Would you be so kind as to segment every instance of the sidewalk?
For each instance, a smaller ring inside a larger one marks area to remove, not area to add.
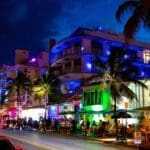
[[[77,133],[79,134],[72,134],[68,135],[66,134],[50,133],[50,135],[55,135],[68,137],[79,138],[89,140],[97,141],[101,143],[109,144],[118,145],[123,145],[125,146],[134,148],[140,150],[150,150],[150,143],[145,144],[147,143],[145,143],[138,145],[138,149],[137,147],[136,143],[135,145],[133,139],[127,139],[127,142],[119,142],[115,140],[117,139],[113,138],[101,138],[89,136],[82,136],[84,135]],[[49,134],[48,131],[47,134]]]
[[[119,142],[115,140],[117,139],[113,138],[95,138],[89,137],[89,139],[98,141],[104,143],[109,144],[124,145],[130,147],[136,148],[140,150],[150,150],[150,143],[145,144],[147,143],[143,143],[137,146],[136,143],[135,145],[133,139],[127,139],[127,141],[125,142],[121,142],[119,140]]]
[[[137,148],[137,147],[136,143],[135,145],[133,139],[127,139],[127,142],[117,142],[115,138],[102,138],[90,137],[84,136],[80,135],[82,136],[78,135],[74,135],[72,136],[84,139],[98,141],[102,143],[111,144],[122,145],[130,147]],[[138,149],[141,150],[150,150],[150,143],[145,144],[147,143],[143,143],[139,145],[138,144]]]

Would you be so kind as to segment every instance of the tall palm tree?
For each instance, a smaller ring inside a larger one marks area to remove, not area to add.
[[[45,120],[46,118],[46,110],[47,104],[49,101],[49,96],[54,94],[56,94],[57,96],[58,92],[56,92],[59,84],[60,84],[60,80],[55,76],[54,75],[49,73],[46,73],[40,77],[35,81],[34,86],[39,88],[38,89],[37,91],[35,89],[35,92],[39,92],[39,90],[42,91],[44,91],[45,95]],[[55,93],[54,92],[55,90]]]
[[[129,41],[129,40],[133,39],[134,35],[137,31],[141,24],[142,22],[144,26],[150,29],[150,0],[128,0],[126,1],[118,7],[118,8],[116,12],[116,18],[120,23],[122,17],[126,11],[130,10],[132,11],[132,15],[129,18],[125,24],[123,34],[124,32],[125,39],[128,43]]]
[[[39,105],[41,105],[41,100],[43,99],[44,95],[43,91],[42,93],[37,91],[35,91],[34,94],[34,100],[38,100],[39,101]]]
[[[32,83],[30,79],[23,73],[20,71],[19,70],[15,79],[12,79],[13,83],[12,81],[12,85],[9,86],[9,91],[8,96],[15,95],[13,94],[17,93],[17,98],[16,98],[19,109],[20,108],[22,104],[22,100],[21,95],[23,92],[27,92],[31,91]]]
[[[111,98],[113,99],[114,103],[114,114],[115,118],[116,134],[118,133],[117,114],[117,110],[116,105],[117,107],[117,101],[122,99],[122,96],[124,96],[128,98],[130,100],[137,99],[137,97],[136,95],[128,86],[129,83],[133,83],[145,88],[146,88],[146,85],[140,81],[136,79],[139,69],[133,64],[132,59],[123,48],[117,48],[119,49],[113,48],[112,47],[111,54],[107,57],[109,58],[99,57],[95,55],[92,57],[93,67],[95,64],[95,69],[96,75],[95,75],[88,80],[94,84],[95,78],[96,80],[95,84],[97,84],[98,82],[100,90],[108,89],[110,92]]]

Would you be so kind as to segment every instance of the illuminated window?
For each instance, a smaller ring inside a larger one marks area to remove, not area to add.
[[[100,104],[98,105],[102,104],[102,93],[97,91],[93,91],[89,92],[85,92],[84,95],[84,105],[93,105]]]
[[[143,55],[144,63],[150,63],[150,50],[147,49],[143,51]]]

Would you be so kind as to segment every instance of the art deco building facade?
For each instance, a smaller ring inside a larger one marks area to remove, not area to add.
[[[83,28],[78,28],[73,34],[57,43],[51,50],[50,57],[50,64],[53,71],[55,75],[59,77],[62,80],[63,84],[61,88],[62,93],[67,96],[69,92],[72,97],[66,98],[61,106],[60,110],[58,110],[58,114],[60,114],[69,111],[75,111],[73,104],[75,105],[77,100],[80,104],[80,113],[85,114],[97,114],[104,110],[111,110],[111,99],[109,91],[100,92],[100,90],[97,94],[95,90],[91,90],[87,87],[83,87],[82,80],[90,77],[94,75],[92,62],[90,57],[95,53],[100,56],[108,56],[113,48],[125,47],[128,55],[133,61],[139,67],[141,71],[137,76],[137,77],[148,85],[148,90],[142,89],[134,85],[129,85],[132,90],[138,95],[139,102],[135,102],[129,105],[128,109],[132,109],[150,106],[150,48],[150,44],[140,42],[136,41],[132,41],[128,45],[124,43],[124,39],[122,35],[119,34],[101,30],[95,30]],[[83,107],[84,103],[84,99],[90,103]],[[67,104],[68,99],[70,100],[72,104],[69,103],[68,106],[62,106]],[[119,108],[123,108],[122,104],[120,104]],[[80,95],[77,99],[75,95]],[[100,120],[101,115],[94,117],[99,117]],[[57,111],[56,107],[55,109],[56,113]],[[91,118],[94,116],[92,115]]]

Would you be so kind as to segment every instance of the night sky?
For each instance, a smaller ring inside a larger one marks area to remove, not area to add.
[[[122,32],[123,28],[123,24],[127,17],[125,17],[122,24],[117,23],[115,16],[115,11],[120,3],[121,3],[125,0],[0,0],[0,65],[5,64],[14,65],[14,59],[15,49],[26,49],[31,51],[31,55],[36,56],[39,51],[43,50],[48,49],[48,42],[50,38],[56,38],[58,41],[68,36],[78,27],[97,28],[101,27],[105,29],[117,32]],[[150,42],[150,31],[142,29],[137,35],[137,39],[144,41]]]

